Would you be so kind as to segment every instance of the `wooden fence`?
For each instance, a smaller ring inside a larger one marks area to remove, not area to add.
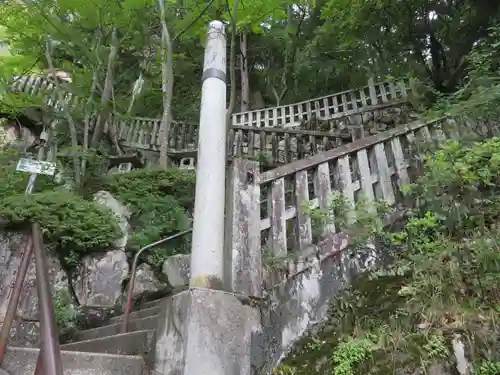
[[[370,79],[367,86],[360,88],[333,94],[293,104],[232,114],[232,126],[238,126],[263,127],[276,127],[297,126],[302,122],[311,118],[314,114],[317,118],[326,119],[332,119],[347,115],[356,114],[361,108],[369,106],[374,106],[387,103],[406,100],[411,89],[412,85],[409,79],[398,82],[387,82],[375,83]]]
[[[319,119],[330,120],[358,113],[363,108],[376,106],[406,100],[413,84],[408,80],[397,82],[389,82],[375,83],[371,79],[368,85],[364,87],[288,105],[232,114],[232,126],[260,127],[278,127],[298,126],[301,122],[309,120],[314,116]],[[12,86],[13,91],[26,93],[32,96],[43,94],[46,98],[46,105],[56,106],[57,97],[53,80],[46,77],[32,75],[17,77]],[[114,119],[121,125],[129,125],[120,132],[126,134],[131,138],[149,138],[149,143],[153,144],[158,134],[160,119],[146,118],[127,118],[123,117]],[[67,91],[63,95],[69,107],[74,108],[80,104],[81,99]],[[66,84],[62,82],[61,86],[64,90]]]
[[[409,122],[406,101],[412,86],[410,81],[374,83],[370,81],[368,85],[362,88],[343,92],[290,105],[242,113],[233,114],[233,126],[228,135],[227,143],[228,157],[246,157],[261,160],[269,166],[286,163],[326,151],[360,138],[389,129],[399,124]],[[106,125],[115,122],[119,131],[119,138],[123,147],[137,150],[158,151],[160,146],[159,132],[161,119],[137,117],[129,118],[118,115],[110,118]],[[169,135],[169,155],[175,159],[188,158],[195,158],[198,144],[198,124],[173,121]],[[58,107],[54,82],[50,78],[35,76],[22,76],[13,83],[13,90],[31,95],[43,94],[46,105]],[[64,92],[64,99],[70,108],[77,108],[80,104],[80,99],[68,92]]]
[[[392,206],[400,199],[400,188],[410,183],[410,162],[417,145],[425,141],[442,140],[448,137],[442,129],[450,120],[442,118],[427,122],[416,121],[372,136],[357,140],[347,145],[261,173],[258,164],[252,161],[237,158],[232,163],[229,200],[231,206],[228,211],[230,215],[228,240],[233,253],[233,263],[237,264],[233,269],[233,290],[250,295],[260,296],[261,276],[258,272],[247,272],[237,265],[243,258],[248,259],[246,267],[253,270],[262,268],[262,249],[267,248],[274,257],[285,257],[292,251],[299,254],[309,252],[321,239],[314,239],[311,218],[304,208],[304,202],[311,207],[327,208],[333,190],[340,191],[352,205],[362,197],[366,200],[384,200]],[[324,230],[323,238],[333,235],[339,231],[334,220]]]

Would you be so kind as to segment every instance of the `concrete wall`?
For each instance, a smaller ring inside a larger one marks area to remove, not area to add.
[[[288,270],[282,271],[283,275],[289,274],[286,279],[271,290],[268,305],[262,319],[262,329],[261,334],[255,337],[252,343],[253,361],[256,368],[268,371],[279,363],[292,348],[295,343],[315,325],[322,322],[326,319],[330,302],[340,294],[344,288],[348,286],[352,278],[373,266],[380,258],[374,248],[370,247],[357,251],[354,257],[347,250],[347,237],[338,234],[335,238],[324,241],[316,248],[311,250],[311,254],[288,265]],[[296,272],[290,273],[290,268]]]
[[[159,320],[155,353],[156,371],[165,375],[191,375],[203,368],[206,375],[245,374],[263,375],[277,365],[308,330],[326,318],[329,304],[355,276],[373,266],[381,258],[374,249],[369,247],[357,252],[354,258],[346,251],[347,237],[338,235],[310,249],[309,255],[296,260],[287,262],[281,267],[267,270],[265,277],[268,295],[261,299],[251,298],[233,293],[217,291],[190,291],[174,296],[166,302],[164,312]],[[204,363],[202,357],[209,358]],[[220,361],[226,361],[224,367]]]

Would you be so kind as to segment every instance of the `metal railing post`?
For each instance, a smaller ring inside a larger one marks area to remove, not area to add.
[[[134,257],[132,265],[130,281],[129,280],[128,287],[126,303],[124,309],[123,319],[121,328],[120,333],[126,333],[128,329],[129,318],[132,306],[133,292],[136,276],[137,267],[140,255],[145,251],[163,244],[173,239],[181,237],[192,232],[192,227],[190,229],[180,232],[145,246],[137,251]]]

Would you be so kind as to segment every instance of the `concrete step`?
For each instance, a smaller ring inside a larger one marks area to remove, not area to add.
[[[139,375],[146,374],[147,368],[144,359],[140,356],[77,352],[69,351],[62,351],[61,353],[64,375]],[[35,370],[39,349],[12,347],[8,347],[1,367],[12,375],[33,375]]]
[[[62,345],[60,350],[72,351],[102,353],[132,355],[142,355],[148,353],[152,347],[153,343],[154,330],[141,330],[132,332],[82,341],[74,342]]]
[[[82,331],[77,333],[74,342],[83,341],[101,338],[116,335],[120,333],[121,325],[122,324],[118,323]],[[143,318],[131,320],[128,325],[128,332],[132,332],[142,330],[147,330],[156,329],[158,316],[156,315]]]
[[[167,297],[164,298],[147,302],[144,303],[133,309],[135,311],[145,310],[154,307],[160,306],[169,298]]]
[[[168,295],[162,298],[155,300],[143,303],[133,309],[133,311],[148,309],[152,307],[161,306],[166,300],[172,296],[184,291],[188,289],[188,285],[184,286],[177,287],[171,290]]]
[[[129,316],[129,321],[136,319],[144,318],[147,317],[157,315],[159,314],[161,310],[161,306],[157,305],[152,307],[135,311],[131,312]],[[110,319],[107,324],[117,324],[123,321],[123,315],[119,315],[121,316],[117,316]]]

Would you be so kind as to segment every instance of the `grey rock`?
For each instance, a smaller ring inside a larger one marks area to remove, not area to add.
[[[98,191],[94,196],[94,200],[98,203],[108,208],[116,215],[117,221],[123,235],[115,241],[113,245],[116,249],[124,250],[127,244],[128,239],[131,231],[131,227],[129,223],[129,220],[131,213],[129,209],[119,201],[110,193],[106,191]]]
[[[155,292],[165,288],[166,285],[159,281],[150,265],[144,263],[138,266],[136,274],[136,278],[133,291],[133,297],[137,296],[145,292]]]
[[[93,306],[110,307],[114,306],[122,294],[122,285],[128,276],[129,270],[129,266],[125,252],[121,250],[116,250],[85,257],[82,263],[77,270],[74,285],[75,292],[79,300],[80,304]]]
[[[163,267],[163,272],[167,277],[169,282],[172,287],[178,287],[187,285],[189,283],[190,271],[190,254],[178,254],[170,257],[164,262]]]
[[[16,316],[10,335],[11,342],[16,342],[16,345],[31,346],[38,344],[38,309],[39,309],[36,285],[36,274],[34,257],[32,257],[21,292],[21,294]],[[14,232],[4,232],[0,234],[0,322],[2,322],[5,315],[18,269],[21,262],[24,247],[23,245],[27,238],[25,234]],[[67,286],[67,275],[61,267],[59,261],[48,254],[48,271],[50,284],[55,289]]]

